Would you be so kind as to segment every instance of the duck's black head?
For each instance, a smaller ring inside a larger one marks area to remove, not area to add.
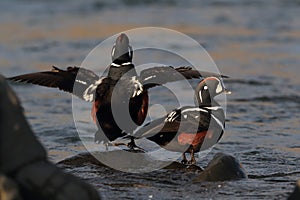
[[[133,75],[136,75],[133,73],[136,73],[134,69],[134,65],[132,63],[133,52],[132,48],[129,44],[129,40],[126,34],[123,33],[118,36],[114,45],[111,52],[112,56],[112,62],[109,69],[108,73],[108,77],[113,78],[111,79],[117,80],[121,78],[122,76],[130,71],[132,71]]]
[[[214,97],[222,93],[230,94],[231,92],[229,91],[225,88],[223,83],[222,80],[216,77],[208,77],[204,79],[197,85],[197,86],[195,90],[195,103],[202,106],[213,106],[217,105],[217,104],[214,99]]]
[[[112,62],[117,65],[122,65],[123,63],[127,63],[132,62],[133,55],[133,51],[131,46],[129,44],[129,39],[126,34],[123,33],[118,36],[114,45],[111,52],[112,58]]]

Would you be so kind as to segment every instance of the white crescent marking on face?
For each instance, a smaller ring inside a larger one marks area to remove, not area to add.
[[[216,90],[216,94],[221,93],[223,90],[223,88],[220,81],[218,79],[218,84]]]
[[[132,57],[131,52],[130,46],[129,48],[128,46],[128,51],[129,57]]]
[[[111,54],[112,58],[113,57],[115,52],[115,46],[113,46]]]
[[[202,94],[201,90],[199,93],[199,95],[201,103],[203,103]]]

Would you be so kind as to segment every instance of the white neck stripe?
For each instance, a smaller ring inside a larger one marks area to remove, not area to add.
[[[220,106],[214,106],[210,107],[203,107],[206,109],[213,110],[224,109]]]
[[[133,63],[129,62],[125,62],[127,63],[123,63],[120,65],[131,65]]]
[[[189,109],[185,109],[181,111],[181,115],[182,114],[186,112],[194,111],[198,111],[199,113],[199,111],[203,112],[208,113],[208,111],[204,109],[200,108],[187,108]],[[224,127],[221,121],[212,113],[210,113],[212,118],[216,121],[219,126],[223,128],[221,129],[224,129]],[[206,108],[206,109],[208,108],[209,110],[209,107],[203,107]],[[210,108],[214,108],[212,107],[210,107]],[[218,108],[220,108],[219,106]]]
[[[111,66],[117,67],[121,67],[120,66],[119,64],[111,63]]]

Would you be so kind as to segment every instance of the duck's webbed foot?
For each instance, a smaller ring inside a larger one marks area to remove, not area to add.
[[[185,165],[195,165],[196,164],[196,160],[194,155],[194,151],[192,150],[191,149],[190,156],[191,154],[191,159],[188,161],[184,152],[182,155],[182,159],[181,163]]]
[[[130,142],[126,144],[127,143],[120,142],[122,143],[112,143],[112,146],[127,146],[129,149],[129,151],[137,151],[146,152],[144,149],[140,147],[135,144],[134,137],[129,136],[130,138]]]
[[[193,149],[190,154],[191,156],[191,158],[189,162],[188,160],[188,164],[193,165],[197,164],[196,163],[194,152]]]
[[[140,147],[135,144],[135,141],[133,137],[130,137],[130,141],[131,140],[127,145],[127,146],[131,151],[135,151],[136,149],[140,151],[145,152],[145,150],[144,149]]]
[[[185,153],[182,154],[182,159],[181,163],[185,165],[188,164],[188,161],[186,157]]]

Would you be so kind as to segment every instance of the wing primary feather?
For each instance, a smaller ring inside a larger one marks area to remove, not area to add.
[[[99,81],[100,77],[92,71],[84,68],[74,67],[67,67],[67,70],[63,70],[53,65],[51,71],[46,71],[34,73],[26,74],[8,78],[9,80],[21,83],[29,83],[46,87],[57,88],[66,92],[72,93],[82,99],[84,99],[83,94],[86,89],[91,85],[95,84]],[[73,88],[74,86],[80,88],[75,90]],[[76,81],[76,85],[74,85],[75,83]]]

